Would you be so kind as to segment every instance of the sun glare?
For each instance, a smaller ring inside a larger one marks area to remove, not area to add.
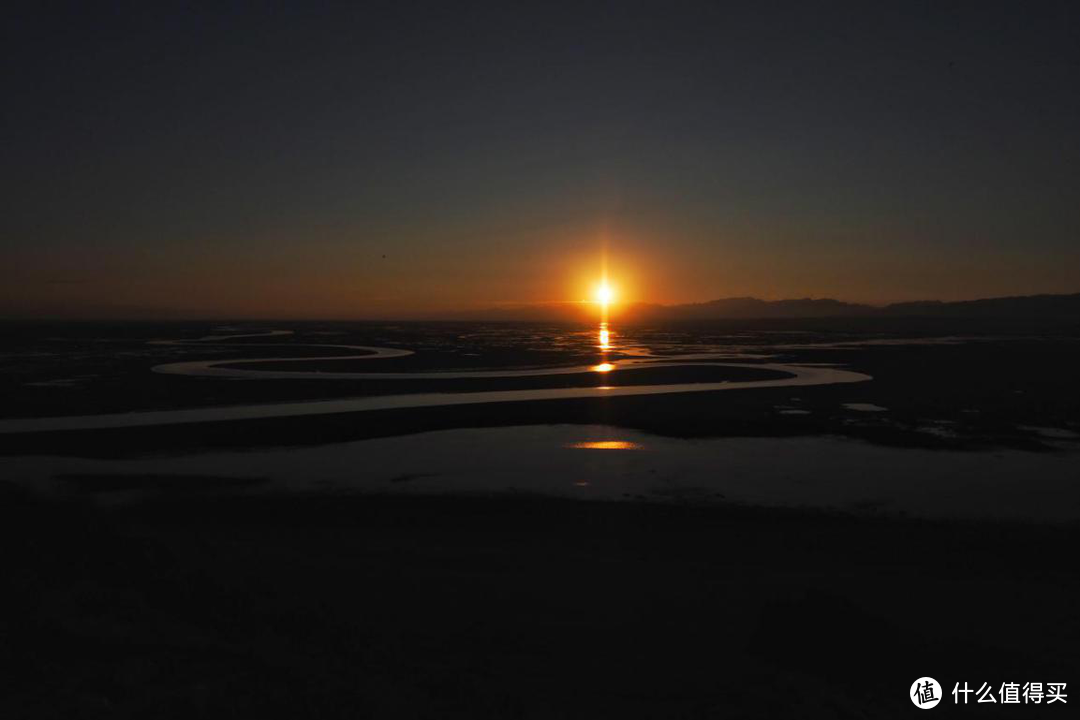
[[[613,288],[605,281],[598,285],[595,292],[595,298],[598,303],[604,306],[611,304],[614,300],[615,294]]]

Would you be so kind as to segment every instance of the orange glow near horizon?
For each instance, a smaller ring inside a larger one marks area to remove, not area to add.
[[[576,449],[615,450],[634,450],[643,449],[641,445],[630,441],[614,440],[604,440],[602,441],[586,441],[569,444],[568,447]]]

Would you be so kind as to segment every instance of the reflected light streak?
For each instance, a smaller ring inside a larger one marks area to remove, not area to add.
[[[593,372],[604,373],[614,370],[616,366],[612,363],[605,362],[594,366],[590,368]]]
[[[599,331],[598,343],[598,347],[602,350],[606,351],[611,349],[610,334],[606,323],[601,323]]]

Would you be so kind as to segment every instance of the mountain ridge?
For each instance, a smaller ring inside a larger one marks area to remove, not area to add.
[[[998,297],[958,301],[925,300],[901,302],[880,306],[842,301],[832,298],[798,298],[771,300],[749,297],[722,298],[705,302],[670,305],[635,303],[612,308],[613,316],[644,320],[794,319],[861,317],[1023,318],[1028,317],[1080,318],[1080,293],[1067,294],[1046,294]],[[596,307],[593,302],[526,304],[444,314],[438,319],[469,320],[543,321],[574,320],[596,316]]]

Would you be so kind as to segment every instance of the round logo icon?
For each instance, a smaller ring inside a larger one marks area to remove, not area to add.
[[[942,700],[942,692],[940,684],[934,679],[930,677],[921,677],[912,684],[909,693],[909,697],[915,706],[921,709],[929,709],[934,707]]]

